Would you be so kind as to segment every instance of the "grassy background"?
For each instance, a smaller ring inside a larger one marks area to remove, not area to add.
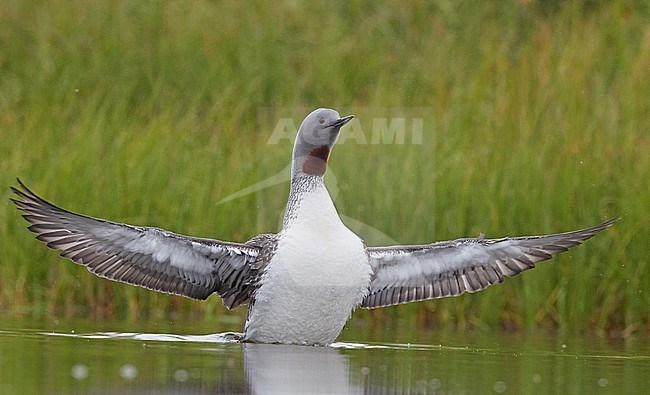
[[[355,114],[369,141],[375,117],[423,117],[423,144],[356,144],[351,139],[334,150],[329,182],[338,190],[336,203],[341,214],[379,230],[399,242],[413,244],[486,233],[488,237],[556,232],[593,225],[619,213],[624,217],[616,226],[579,248],[502,285],[474,295],[356,313],[350,325],[366,329],[368,339],[388,326],[407,336],[423,328],[454,327],[556,328],[619,335],[648,330],[650,318],[649,222],[650,192],[650,11],[644,2],[558,2],[512,1],[490,2],[354,2],[155,2],[7,1],[0,2],[0,183],[5,191],[0,206],[0,312],[3,316],[156,319],[197,318],[239,324],[245,319],[245,309],[227,313],[218,298],[196,302],[98,279],[35,242],[7,197],[17,175],[42,196],[68,209],[121,222],[162,227],[180,233],[242,242],[260,232],[276,231],[289,187],[285,182],[219,205],[214,202],[282,171],[289,164],[290,143],[267,144],[278,119],[290,117],[297,125],[310,109],[325,106]]]

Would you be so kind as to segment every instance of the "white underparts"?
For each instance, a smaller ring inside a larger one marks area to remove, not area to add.
[[[293,218],[279,234],[277,249],[262,279],[246,324],[244,340],[258,342],[326,345],[333,342],[340,333],[353,310],[361,303],[369,287],[371,269],[363,242],[342,223],[327,191],[323,185],[301,194]]]

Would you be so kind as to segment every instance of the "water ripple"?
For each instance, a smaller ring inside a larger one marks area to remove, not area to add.
[[[638,355],[613,354],[574,352],[569,352],[564,349],[556,351],[535,351],[531,350],[517,351],[499,349],[481,348],[466,346],[451,346],[439,344],[435,345],[404,343],[373,343],[335,342],[329,347],[341,350],[389,350],[398,351],[403,350],[433,352],[451,351],[489,355],[520,356],[555,356],[571,358],[594,359],[625,360],[650,361],[650,355]],[[26,330],[16,331],[0,330],[0,336],[35,336],[62,337],[84,339],[129,340],[156,342],[173,342],[180,343],[187,342],[194,343],[225,344],[239,343],[243,333],[229,332],[201,335],[185,335],[158,333],[104,332],[84,333],[69,333],[44,331]]]

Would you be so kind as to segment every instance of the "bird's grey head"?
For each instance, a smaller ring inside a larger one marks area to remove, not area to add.
[[[354,116],[341,117],[337,111],[330,109],[321,109],[315,110],[307,116],[300,126],[296,140],[293,153],[293,172],[300,172],[312,175],[323,175],[325,172],[328,158],[331,150],[338,138],[341,127],[350,121]]]

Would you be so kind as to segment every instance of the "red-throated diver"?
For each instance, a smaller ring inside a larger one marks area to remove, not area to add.
[[[579,244],[612,224],[617,218],[587,229],[551,235],[493,239],[467,238],[424,245],[369,247],[342,223],[323,181],[329,156],[342,128],[353,116],[341,117],[332,109],[317,109],[307,116],[301,125],[294,145],[290,193],[281,231],[276,234],[262,234],[245,243],[238,243],[184,236],[156,228],[133,226],[97,219],[67,211],[40,198],[21,183],[22,190],[11,188],[21,200],[13,199],[39,240],[99,276],[189,298],[204,299],[216,292],[229,309],[248,303],[249,309],[243,336],[243,341],[313,345],[328,345],[336,339],[355,307],[374,308],[477,291],[534,267],[536,263]]]

